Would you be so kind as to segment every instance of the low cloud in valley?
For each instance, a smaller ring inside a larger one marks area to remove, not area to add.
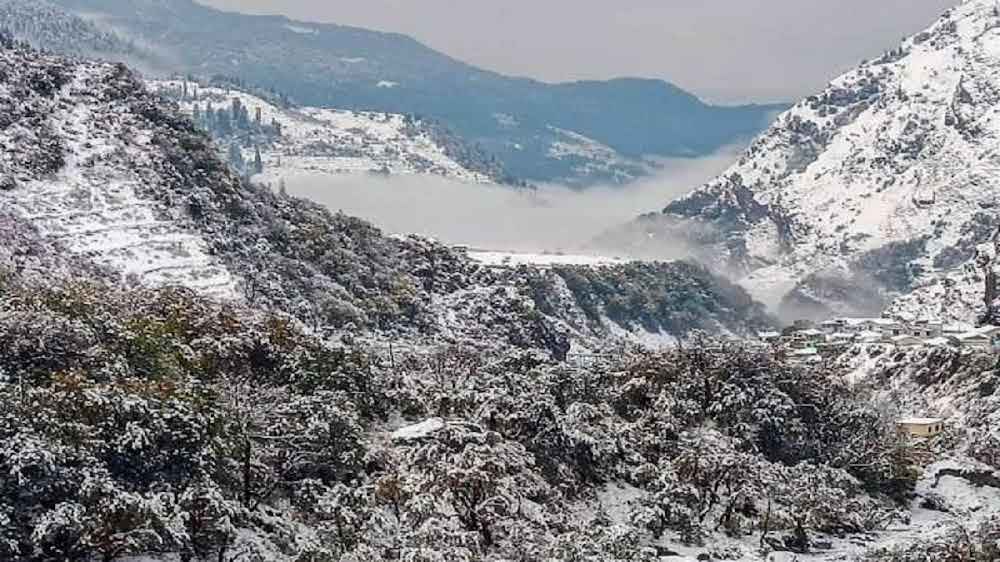
[[[289,193],[322,203],[331,209],[367,219],[389,232],[403,234],[415,233],[434,237],[444,242],[489,249],[521,251],[578,251],[595,237],[644,213],[661,209],[669,202],[722,172],[736,157],[736,151],[728,150],[703,159],[666,162],[666,171],[654,177],[625,186],[602,186],[579,191],[560,186],[540,186],[537,191],[515,190],[503,187],[465,184],[427,176],[397,176],[388,178],[358,175],[305,175],[285,178]]]

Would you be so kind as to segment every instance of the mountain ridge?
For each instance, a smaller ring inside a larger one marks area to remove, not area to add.
[[[186,0],[142,4],[138,11],[133,3],[116,0],[56,0],[65,9],[87,14],[94,22],[124,35],[146,38],[173,56],[177,72],[198,74],[210,78],[214,73],[235,77],[255,86],[287,92],[299,105],[423,115],[443,122],[466,140],[501,158],[512,175],[530,181],[563,181],[583,186],[601,182],[624,183],[656,170],[658,158],[703,156],[759,132],[779,105],[734,107],[711,106],[666,81],[637,79],[549,84],[528,78],[508,77],[472,66],[435,51],[407,36],[328,24],[300,22],[280,16],[253,16],[216,11]],[[548,127],[566,129],[614,149],[617,159],[550,153],[551,146],[561,138]]]
[[[147,90],[143,81],[123,65],[42,54],[4,39],[0,53],[0,70],[7,79],[0,89],[0,105],[6,120],[0,139],[5,158],[0,173],[0,200],[6,209],[70,251],[116,272],[130,286],[184,286],[215,297],[246,301],[257,307],[286,312],[320,332],[384,334],[386,338],[422,339],[433,337],[479,340],[491,335],[518,347],[546,350],[563,359],[574,342],[581,347],[600,345],[615,330],[662,330],[678,337],[696,329],[744,334],[772,323],[757,303],[702,269],[685,264],[630,264],[594,274],[592,282],[567,291],[564,280],[575,274],[572,267],[540,273],[527,268],[499,271],[481,266],[462,251],[425,239],[388,237],[368,223],[245,181],[223,163],[208,136],[159,96]],[[629,280],[645,276],[672,281],[645,292]],[[539,303],[548,303],[548,314],[540,310]],[[618,311],[605,316],[604,306]]]
[[[995,211],[1000,190],[992,176],[998,165],[995,79],[1000,71],[993,55],[1000,46],[999,19],[992,1],[968,0],[945,14],[929,28],[906,39],[901,46],[833,80],[825,90],[798,103],[753,142],[741,159],[722,175],[633,226],[642,236],[665,243],[674,236],[688,240],[705,261],[738,277],[757,297],[785,307],[787,314],[821,317],[834,313],[876,313],[886,308],[896,315],[970,321],[981,313],[982,291],[981,269],[974,263],[980,245],[989,242],[998,224]]]

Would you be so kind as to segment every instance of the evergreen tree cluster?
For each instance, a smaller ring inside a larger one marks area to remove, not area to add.
[[[754,538],[765,549],[810,551],[818,533],[863,532],[888,525],[913,482],[907,447],[869,401],[832,376],[796,369],[764,349],[707,340],[661,354],[633,351],[574,368],[535,353],[479,345],[443,346],[382,356],[360,344],[336,345],[310,334],[292,317],[204,299],[184,289],[122,291],[104,282],[76,280],[39,286],[7,271],[0,286],[0,556],[14,562],[115,560],[134,555],[172,554],[183,560],[510,560],[656,560],[659,539],[704,546],[715,532]],[[583,518],[578,514],[610,484],[634,488],[636,500],[614,519],[601,510]]]
[[[281,124],[275,120],[268,123],[263,122],[260,108],[247,108],[238,97],[233,97],[228,105],[216,107],[210,99],[205,99],[203,104],[199,84],[185,79],[177,89],[166,91],[167,96],[185,102],[194,102],[192,118],[195,126],[211,135],[226,151],[226,160],[231,167],[242,175],[251,176],[261,173],[265,170],[260,147],[267,147],[281,137]],[[244,156],[244,149],[253,151],[251,159]]]

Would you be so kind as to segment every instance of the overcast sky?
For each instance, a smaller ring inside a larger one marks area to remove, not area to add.
[[[727,102],[793,100],[817,90],[837,74],[896,45],[902,36],[922,30],[956,0],[199,0],[216,7],[251,13],[281,13],[300,20],[330,22],[408,34],[454,57],[488,69],[550,81],[628,76],[653,77],[671,81],[709,100]]]

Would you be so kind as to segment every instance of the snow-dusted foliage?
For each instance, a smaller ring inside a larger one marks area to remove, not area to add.
[[[47,56],[9,43],[0,53],[0,67],[9,81],[0,85],[0,105],[5,115],[0,137],[3,148],[0,198],[8,212],[36,228],[43,237],[124,275],[129,283],[146,286],[187,286],[203,292],[293,314],[317,331],[355,331],[493,339],[525,348],[542,348],[564,357],[572,339],[604,339],[613,329],[601,322],[569,323],[578,307],[597,314],[587,293],[598,293],[607,301],[615,289],[602,288],[600,274],[591,280],[592,290],[575,288],[567,302],[540,293],[530,270],[495,271],[478,264],[463,253],[428,240],[389,238],[363,220],[332,214],[317,205],[247,183],[217,158],[215,146],[189,119],[166,106],[123,66]],[[769,322],[745,295],[700,270],[679,263],[645,267],[627,266],[606,273],[611,286],[623,287],[623,277],[646,285],[625,317],[619,307],[609,306],[608,316],[618,327],[635,323],[678,337],[695,328],[742,333]],[[665,304],[688,298],[698,317],[666,311]],[[640,316],[638,306],[660,307],[658,312]],[[242,102],[235,113],[252,120]]]
[[[904,492],[912,479],[892,426],[881,425],[875,410],[830,376],[797,370],[761,349],[704,341],[660,355],[634,351],[581,368],[556,363],[543,354],[479,347],[442,346],[435,352],[416,350],[382,361],[361,346],[334,346],[302,330],[292,318],[205,299],[186,289],[119,290],[103,282],[72,281],[39,286],[11,273],[0,286],[0,550],[6,560],[112,560],[135,555],[172,555],[184,560],[508,560],[512,558],[567,560],[651,560],[674,545],[699,545],[718,532],[750,539],[764,548],[811,550],[819,533],[878,530],[894,517],[894,499],[880,490]],[[637,489],[636,501],[622,514],[587,513],[608,481]]]
[[[184,113],[191,116],[197,125],[210,133],[219,145],[220,152],[244,173],[257,181],[278,186],[282,178],[304,173],[430,174],[470,183],[516,183],[504,173],[500,163],[463,142],[439,125],[407,115],[302,107],[294,107],[284,96],[262,93],[255,95],[236,85],[224,82],[204,83],[173,80],[151,82],[151,89],[176,101]],[[233,150],[237,150],[238,158],[230,157]]]
[[[127,57],[140,55],[140,50],[135,45],[104,29],[44,0],[0,0],[0,29],[19,39],[55,52],[83,56],[108,56]]]

